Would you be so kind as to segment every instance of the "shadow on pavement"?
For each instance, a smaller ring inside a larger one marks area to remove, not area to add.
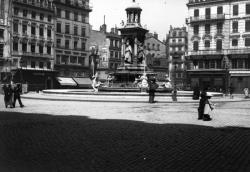
[[[103,171],[129,171],[138,172],[157,171],[155,172],[166,171],[250,171],[250,129],[237,127],[219,128],[192,125],[174,124],[165,124],[163,125],[121,120],[99,120],[76,116],[53,116],[41,114],[26,114],[20,113],[0,112],[0,171],[8,172],[9,171],[33,171],[37,172],[44,171],[67,171],[71,172],[78,171],[94,172]]]

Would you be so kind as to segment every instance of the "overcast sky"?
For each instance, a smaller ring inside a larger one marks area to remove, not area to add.
[[[143,10],[141,19],[142,19],[141,23],[144,27],[145,24],[150,31],[151,32],[158,32],[160,40],[164,39],[166,34],[169,30],[169,26],[171,25],[174,27],[181,27],[185,25],[185,19],[187,16],[187,8],[186,6],[187,0],[136,0],[140,5]],[[93,6],[93,10],[90,14],[90,23],[95,30],[99,30],[100,25],[102,25],[104,21],[104,14],[106,17],[106,23],[108,26],[108,31],[110,31],[110,28],[115,26],[119,27],[122,20],[126,21],[126,14],[125,9],[128,5],[132,3],[132,0],[90,0],[90,4]]]

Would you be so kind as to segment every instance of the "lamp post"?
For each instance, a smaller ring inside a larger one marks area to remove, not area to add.
[[[96,69],[97,65],[96,67],[97,63],[96,62],[98,54],[98,46],[92,46],[90,47],[91,53],[90,58],[91,56],[90,64],[90,68],[92,68],[92,71],[91,72],[93,73],[93,77],[94,76],[96,72]]]
[[[225,71],[225,78],[226,76],[225,80],[226,78],[225,85],[225,91],[226,97],[228,95],[229,91],[229,86],[230,80],[229,82],[230,76],[229,71],[230,67],[230,63],[227,55],[226,54],[223,58],[223,64]]]
[[[178,89],[176,87],[176,82],[177,76],[176,78],[177,70],[177,64],[174,64],[174,90]]]

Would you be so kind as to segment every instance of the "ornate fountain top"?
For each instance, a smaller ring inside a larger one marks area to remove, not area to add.
[[[140,4],[135,2],[137,1],[133,0],[132,1],[132,3],[125,9],[128,10],[133,9],[142,10],[140,6],[138,5]]]

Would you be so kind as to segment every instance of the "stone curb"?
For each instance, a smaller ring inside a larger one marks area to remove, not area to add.
[[[22,98],[24,99],[39,100],[56,101],[66,101],[83,102],[104,102],[111,103],[109,102],[116,103],[148,103],[148,100],[137,100],[125,99],[127,100],[121,99],[97,99],[93,98],[89,99],[89,98],[85,99],[85,101],[83,96],[82,99],[78,97],[74,99],[64,96],[66,97],[51,98],[53,97],[41,97],[34,95],[36,96],[27,96],[23,95]],[[191,103],[189,104],[195,103],[195,104],[199,103],[199,100],[180,100],[176,102],[174,102],[171,100],[163,101],[157,101],[157,95],[156,97],[156,103],[176,103],[174,104],[181,103]],[[241,98],[243,99],[239,99],[233,100],[234,99],[224,100],[213,99],[212,102],[215,103],[232,102],[237,102],[250,101],[250,99],[245,99]],[[53,94],[49,94],[50,96]]]

